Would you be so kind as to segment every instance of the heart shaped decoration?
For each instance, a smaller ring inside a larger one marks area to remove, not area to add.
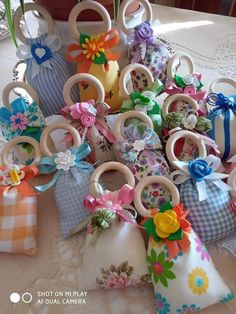
[[[38,65],[40,65],[52,57],[52,52],[50,48],[46,46],[38,44],[33,44],[31,47],[31,52],[33,57]]]

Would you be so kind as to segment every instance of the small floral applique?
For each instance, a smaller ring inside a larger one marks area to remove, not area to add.
[[[199,237],[196,237],[195,239],[196,245],[197,243],[196,250],[201,256],[201,259],[202,261],[207,260],[209,263],[211,260],[211,258],[208,252],[206,247],[201,241]]]
[[[224,297],[220,300],[221,305],[222,304],[224,304],[234,299],[234,297],[235,297],[233,293],[229,293]]]
[[[17,115],[13,115],[10,117],[11,123],[11,127],[13,131],[16,131],[18,128],[21,132],[22,131],[26,130],[27,126],[28,120],[23,113],[19,112],[17,113],[15,114]]]
[[[197,312],[201,310],[201,308],[195,304],[188,305],[184,304],[183,304],[181,308],[176,310],[176,313],[179,314],[185,314]]]
[[[158,314],[166,314],[170,313],[171,307],[172,306],[168,303],[166,298],[160,293],[156,293],[156,300],[157,310]]]
[[[99,287],[106,289],[118,288],[122,288],[130,286],[139,286],[143,284],[150,284],[151,280],[149,274],[145,274],[136,279],[134,279],[131,277],[134,271],[134,267],[129,265],[127,260],[118,266],[112,265],[107,269],[101,268],[102,279],[98,278],[96,280]]]
[[[188,285],[194,294],[198,294],[199,295],[207,293],[209,286],[209,279],[206,272],[201,268],[195,267],[192,271],[188,276]]]
[[[66,150],[68,151],[62,152],[57,153],[57,156],[54,161],[56,165],[56,169],[61,170],[67,171],[71,169],[70,168],[75,166],[75,163],[76,155],[72,154],[70,150]]]
[[[159,283],[158,282],[167,288],[168,286],[168,280],[172,280],[176,278],[176,276],[170,269],[173,267],[174,263],[169,261],[165,258],[165,254],[164,251],[161,252],[157,255],[156,251],[152,248],[150,254],[151,255],[147,255],[148,268],[150,273],[152,276],[155,283]]]

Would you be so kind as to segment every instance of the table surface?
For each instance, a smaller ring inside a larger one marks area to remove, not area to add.
[[[78,289],[76,272],[83,235],[77,236],[65,241],[59,238],[59,218],[52,192],[47,192],[39,198],[38,225],[38,253],[35,257],[19,256],[12,256],[5,254],[0,254],[0,285],[1,291],[0,302],[2,314],[14,313],[19,314],[31,313],[50,314],[72,313],[91,314],[95,313],[104,314],[117,314],[121,313],[150,314],[155,313],[155,302],[152,289],[147,287],[138,289],[133,288],[109,291],[94,291],[89,293],[87,299],[87,305],[80,306],[72,305],[59,305],[41,306],[34,303],[26,304],[20,302],[13,306],[9,303],[9,293],[29,291],[35,297],[38,291],[63,290],[73,290]],[[208,14],[154,5],[154,17],[159,19],[162,24],[160,31],[165,38],[169,41],[175,51],[180,50],[190,53],[195,60],[196,70],[203,74],[203,81],[206,85],[211,78],[223,75],[236,78],[236,18]],[[236,294],[236,270],[235,272],[236,261],[234,257],[225,251],[220,251],[215,245],[211,245],[210,251],[217,268],[224,279]],[[12,69],[16,62],[15,49],[10,39],[0,42],[0,93],[7,82],[12,81]],[[215,305],[201,312],[203,313],[226,314],[236,313],[236,301],[226,305]]]

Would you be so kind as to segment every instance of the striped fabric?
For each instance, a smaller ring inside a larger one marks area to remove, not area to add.
[[[69,72],[68,66],[65,59],[57,52],[53,52],[49,63],[53,63],[53,70],[45,66],[40,66],[40,72],[36,77],[32,78],[32,64],[33,58],[27,60],[26,63],[27,64],[26,73],[25,72],[27,82],[34,88],[38,95],[40,100],[41,105],[40,109],[41,109],[45,117],[55,114],[58,114],[61,108],[64,107],[63,88],[65,83],[71,75]],[[28,38],[28,44],[32,45],[37,43],[42,44],[42,41],[46,38],[47,34],[45,34],[37,38]],[[71,96],[74,102],[79,101],[79,94],[78,90],[75,85],[72,89]]]
[[[35,255],[36,251],[36,244],[37,222],[37,202],[36,197],[25,197],[18,193],[17,189],[13,188],[5,194],[0,196],[0,252],[33,255]]]

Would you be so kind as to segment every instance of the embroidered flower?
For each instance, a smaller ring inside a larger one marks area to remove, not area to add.
[[[135,142],[133,144],[133,148],[134,150],[139,152],[144,150],[145,146],[145,142],[142,140],[135,140]]]
[[[25,177],[25,174],[23,170],[22,172],[18,166],[13,164],[9,164],[6,169],[0,171],[0,185],[5,186],[16,186],[20,184],[22,179]]]
[[[213,170],[204,159],[197,159],[195,160],[191,160],[188,164],[188,169],[192,179],[196,181],[197,182],[203,181],[206,176],[210,175],[213,171]]]
[[[156,227],[156,230],[155,228],[157,235],[161,238],[167,238],[171,235],[170,234],[177,232],[179,230],[180,226],[176,212],[175,212],[172,210],[168,210],[163,213],[158,213],[154,216],[153,220]]]
[[[101,57],[101,53],[104,53],[104,43],[105,42],[101,41],[101,35],[93,35],[89,36],[84,39],[85,43],[82,43],[81,46],[83,49],[83,53],[86,57],[86,59],[94,61],[96,57],[99,58]]]
[[[147,256],[148,268],[150,273],[152,276],[155,283],[156,283],[160,282],[164,287],[168,287],[168,280],[172,280],[176,278],[176,276],[171,270],[170,272],[170,268],[172,268],[174,264],[173,262],[169,262],[166,258],[165,260],[165,254],[163,250],[157,257],[157,255],[156,251],[152,248],[150,253],[152,254],[148,255]]]
[[[208,277],[206,273],[203,269],[197,267],[192,270],[192,271],[188,276],[188,284],[189,288],[193,291],[194,294],[198,294],[199,295],[203,294],[207,292],[209,287],[209,281]]]
[[[202,309],[195,304],[187,305],[186,304],[182,305],[182,308],[178,309],[176,309],[176,313],[179,314],[184,314],[193,313],[201,310]]]
[[[145,43],[149,44],[153,43],[155,39],[153,30],[149,22],[144,22],[135,27],[135,39],[140,42],[147,42]]]
[[[13,131],[16,131],[17,129],[22,130],[20,131],[26,130],[28,121],[24,114],[20,112],[16,113],[16,115],[11,115],[10,119],[11,123],[11,127]]]
[[[234,294],[233,293],[229,293],[224,297],[220,300],[221,305],[222,304],[224,304],[234,299]]]
[[[66,150],[65,152],[61,152],[57,153],[57,156],[54,161],[56,164],[56,169],[61,170],[68,171],[70,168],[75,166],[75,163],[76,155],[72,154],[70,150]]]
[[[211,259],[206,247],[205,246],[201,241],[199,237],[196,237],[195,239],[196,245],[197,243],[196,250],[196,251],[200,253],[201,255],[201,260],[204,261],[205,259],[209,261],[211,260]]]
[[[189,115],[183,118],[181,122],[182,122],[183,126],[187,129],[191,130],[195,128],[196,125],[198,120],[196,115],[192,114]]]
[[[82,124],[86,127],[90,127],[94,125],[96,121],[96,117],[97,111],[95,107],[94,106],[95,103],[94,100],[89,100],[86,102],[76,103],[76,104],[71,106],[70,108],[71,116],[75,119],[79,119]]]
[[[156,293],[156,298],[157,310],[159,314],[168,314],[170,311],[170,305],[167,301],[166,298],[159,293]]]

